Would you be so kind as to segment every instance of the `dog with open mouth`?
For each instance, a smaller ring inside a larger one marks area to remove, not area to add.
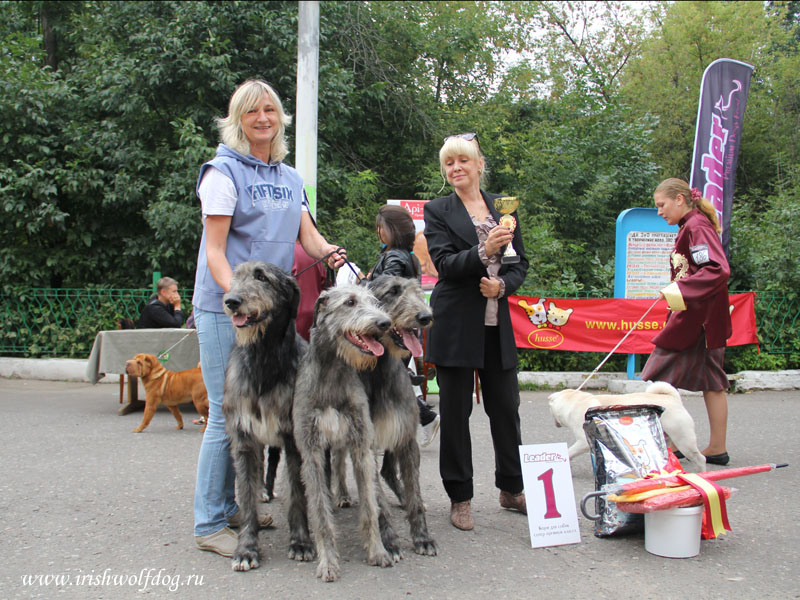
[[[422,555],[435,556],[438,548],[428,531],[419,482],[420,455],[416,435],[419,413],[415,394],[405,366],[410,356],[422,356],[419,332],[431,326],[433,319],[432,312],[425,302],[421,287],[416,280],[395,276],[380,276],[368,283],[368,288],[376,296],[380,307],[391,317],[391,327],[378,339],[387,351],[377,358],[376,368],[361,371],[360,376],[369,399],[370,414],[375,432],[375,447],[384,451],[381,475],[403,505],[409,522],[415,552]],[[350,506],[350,501],[345,482],[346,467],[343,449],[332,454],[332,471],[331,484],[334,501],[338,506]],[[381,530],[385,547],[395,543],[396,534],[387,527]],[[381,512],[388,512],[388,505],[379,487],[379,497]],[[397,476],[398,466],[402,485]]]
[[[297,334],[295,324],[300,294],[296,281],[278,267],[265,262],[245,262],[235,268],[229,291],[223,296],[223,308],[236,328],[236,342],[227,364],[223,403],[227,434],[231,441],[231,453],[236,473],[239,509],[242,514],[237,546],[232,559],[232,569],[244,572],[259,566],[258,532],[259,528],[257,505],[261,498],[264,479],[264,446],[282,447],[285,454],[288,485],[288,498],[285,506],[289,525],[289,557],[301,561],[311,561],[314,555],[307,519],[305,493],[301,480],[301,458],[294,439],[293,409],[295,381],[300,361],[308,344]]]
[[[298,371],[295,393],[294,425],[297,444],[302,456],[302,475],[308,499],[308,515],[319,561],[316,576],[328,582],[340,579],[340,569],[333,518],[333,504],[327,481],[325,450],[330,449],[332,456],[349,453],[358,488],[361,529],[369,565],[391,567],[401,556],[396,536],[392,538],[386,517],[379,509],[379,491],[374,453],[375,433],[370,413],[369,397],[359,374],[375,369],[385,350],[379,339],[390,329],[391,319],[379,306],[375,296],[362,286],[344,286],[330,289],[322,293],[316,302],[309,348]]]

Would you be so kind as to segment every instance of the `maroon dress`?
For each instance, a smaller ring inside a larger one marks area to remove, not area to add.
[[[665,381],[678,388],[695,391],[718,391],[728,389],[729,385],[723,366],[725,345],[732,332],[727,285],[730,269],[719,238],[710,220],[696,208],[680,219],[679,230],[671,256],[671,284],[662,290],[671,308],[664,329],[651,340],[656,346],[641,374],[642,380]]]

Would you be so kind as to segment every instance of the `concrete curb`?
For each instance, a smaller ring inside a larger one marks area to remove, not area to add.
[[[33,359],[0,357],[0,377],[8,378],[57,381],[89,382],[86,376],[87,359]],[[800,370],[774,371],[745,371],[729,376],[733,383],[732,389],[737,392],[747,392],[759,390],[776,390],[780,391],[800,389]],[[519,383],[551,389],[578,388],[590,372],[519,372]],[[584,387],[593,390],[608,390],[612,393],[629,393],[643,391],[648,383],[638,380],[628,380],[625,372],[597,373]],[[119,383],[119,375],[109,373],[97,383]],[[690,396],[693,392],[681,392]]]
[[[86,376],[86,371],[88,360],[84,359],[65,359],[61,358],[41,359],[16,358],[0,357],[0,377],[19,379],[25,379],[55,381],[90,382]],[[97,382],[100,383],[118,383],[120,376],[116,374],[108,374]]]

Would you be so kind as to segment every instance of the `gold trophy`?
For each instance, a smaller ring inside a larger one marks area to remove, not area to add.
[[[510,213],[514,212],[519,207],[519,199],[515,197],[506,196],[497,198],[494,201],[495,208],[504,215],[499,219],[499,225],[506,227],[513,233],[516,227],[516,219]],[[508,243],[501,259],[501,264],[509,264],[518,263],[520,259],[519,255],[514,251],[513,244]]]

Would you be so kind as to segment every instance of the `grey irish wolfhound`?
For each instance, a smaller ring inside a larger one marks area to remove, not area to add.
[[[425,302],[421,287],[415,280],[392,276],[382,276],[369,283],[369,289],[376,297],[380,306],[391,317],[392,327],[379,338],[387,352],[378,358],[375,369],[363,371],[359,374],[369,398],[370,411],[376,438],[376,448],[385,450],[381,473],[389,486],[399,498],[407,514],[415,552],[424,555],[437,555],[436,544],[428,532],[419,483],[420,452],[416,439],[419,411],[411,382],[405,365],[411,355],[422,356],[422,348],[418,335],[419,329],[429,328],[433,321],[432,312]],[[340,454],[334,457],[332,488],[338,505],[345,506],[349,504],[345,481],[345,465]],[[397,465],[400,469],[402,489],[397,480]],[[384,532],[384,544],[391,537],[391,533]]]
[[[263,483],[265,445],[284,447],[288,488],[287,518],[290,531],[289,557],[298,560],[311,561],[314,555],[306,514],[305,495],[301,479],[301,458],[293,438],[293,392],[299,361],[306,349],[306,342],[296,333],[295,322],[299,300],[299,287],[291,277],[274,265],[258,262],[245,262],[235,269],[230,289],[223,299],[224,310],[231,317],[236,330],[236,342],[227,366],[223,407],[237,481],[239,508],[242,513],[242,525],[239,531],[237,548],[232,559],[233,570],[245,571],[259,566],[257,503],[260,499]]]
[[[374,368],[384,348],[376,339],[389,329],[391,322],[387,314],[380,309],[374,296],[365,287],[345,286],[324,291],[317,301],[309,348],[298,371],[295,392],[294,423],[296,441],[302,457],[302,475],[308,499],[308,514],[319,560],[316,575],[326,581],[334,581],[341,577],[333,523],[332,500],[325,473],[326,467],[325,451],[329,448],[333,454],[342,448],[349,451],[358,488],[360,512],[360,525],[369,564],[384,567],[390,566],[400,557],[396,542],[387,550],[380,535],[386,518],[379,509],[377,473],[373,449],[374,433],[367,396],[359,372]]]

